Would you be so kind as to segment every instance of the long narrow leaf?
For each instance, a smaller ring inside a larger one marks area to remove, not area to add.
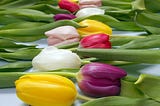
[[[103,60],[120,61],[127,61],[131,62],[144,63],[149,63],[153,64],[160,63],[160,50],[136,50],[122,49],[124,50],[120,49],[78,49],[77,52],[80,56],[91,57],[95,57]]]

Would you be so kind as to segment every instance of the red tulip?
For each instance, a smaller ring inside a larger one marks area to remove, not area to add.
[[[85,48],[111,48],[111,44],[109,40],[109,35],[105,34],[92,34],[94,35],[90,35],[85,37],[81,39],[80,43],[80,47]]]
[[[61,9],[64,9],[69,11],[73,13],[74,12],[78,11],[80,8],[78,4],[77,3],[70,0],[60,0],[58,4]]]

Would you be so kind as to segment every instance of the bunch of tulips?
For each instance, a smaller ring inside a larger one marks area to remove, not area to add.
[[[138,77],[134,77],[127,74],[127,70],[125,70],[119,66],[144,63],[151,64],[160,64],[160,40],[159,31],[154,31],[160,28],[156,17],[160,17],[157,13],[160,9],[159,7],[155,8],[151,8],[155,4],[159,2],[158,0],[153,1],[149,6],[148,4],[148,0],[128,0],[124,1],[120,0],[116,1],[110,0],[42,0],[28,1],[25,6],[26,0],[20,0],[13,1],[7,0],[3,0],[0,3],[0,13],[3,17],[0,17],[0,59],[9,63],[0,67],[0,88],[15,87],[17,96],[25,103],[32,106],[69,106],[73,105],[76,99],[84,100],[81,106],[139,106],[160,106],[160,97],[159,93],[160,87],[160,77],[147,74],[142,74]],[[146,31],[146,34],[151,36],[126,36],[114,35],[112,34],[114,30],[141,31]],[[29,42],[38,40],[43,38],[47,39],[47,47],[39,48],[36,44],[26,45],[22,43],[30,41]],[[33,68],[31,72],[23,72],[29,68]],[[143,21],[142,18],[149,21],[147,22]],[[17,9],[14,8],[15,5]]]

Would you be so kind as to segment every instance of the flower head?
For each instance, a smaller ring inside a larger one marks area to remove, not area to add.
[[[82,37],[92,34],[103,33],[110,35],[112,34],[112,29],[107,25],[99,21],[87,19],[85,20],[84,20],[79,23],[81,26],[86,26],[83,28],[78,28],[78,32],[80,33]]]
[[[70,20],[76,18],[76,16],[72,14],[57,14],[53,17],[55,21],[62,20]]]
[[[30,105],[35,106],[71,106],[75,99],[77,95],[77,92],[74,83],[68,79],[64,77],[56,75],[46,75],[40,74],[42,75],[25,75],[21,77],[15,83],[16,87],[16,91],[17,95],[21,100]]]
[[[61,9],[65,9],[73,13],[74,12],[78,11],[80,9],[79,5],[74,1],[76,0],[59,0],[59,3],[58,4]]]
[[[122,69],[117,67],[102,63],[91,63],[83,66],[78,74],[77,80],[78,78],[78,84],[82,92],[90,96],[97,97],[111,96],[118,95],[120,92],[120,79],[127,75],[127,73]]]
[[[80,47],[85,48],[111,48],[111,44],[109,40],[109,35],[105,34],[100,34],[102,33],[98,34],[89,35],[85,37],[80,40]]]
[[[76,29],[77,28],[75,28],[72,26],[60,26],[62,27],[58,27],[53,29],[46,32],[45,33],[46,36],[48,36],[47,42],[48,40],[48,45],[55,45],[53,46],[68,44],[75,42],[78,42],[80,38],[80,36]]]
[[[91,7],[98,7],[102,6],[102,0],[79,0],[80,9],[81,8],[85,8],[88,7],[86,8]]]
[[[82,8],[84,9],[80,9],[76,14],[77,17],[82,17],[94,15],[104,15],[105,11],[101,9],[97,8]]]
[[[52,46],[51,46],[44,48],[37,56],[33,58],[32,63],[34,71],[48,71],[61,69],[70,68],[80,68],[81,64],[81,60],[77,54],[71,52],[71,51],[63,49],[58,49]]]

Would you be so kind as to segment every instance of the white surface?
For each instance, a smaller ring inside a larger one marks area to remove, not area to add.
[[[18,99],[16,95],[15,90],[14,88],[10,88],[8,89],[0,89],[0,106],[26,106],[23,102]]]

